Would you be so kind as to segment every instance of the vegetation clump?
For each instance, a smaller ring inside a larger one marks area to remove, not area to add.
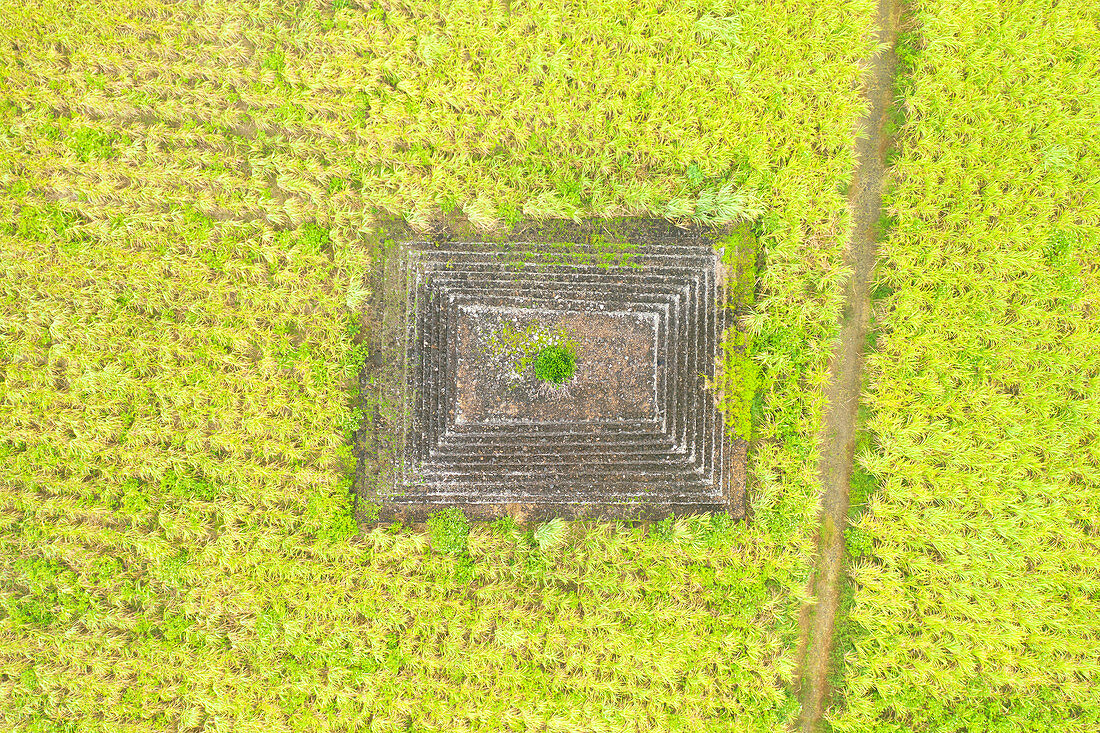
[[[432,548],[441,553],[459,555],[466,552],[470,526],[469,521],[460,507],[448,507],[430,514],[427,523]]]
[[[523,328],[512,322],[506,322],[488,339],[487,350],[492,357],[502,359],[512,371],[514,380],[518,380],[534,364],[536,377],[540,380],[561,384],[570,379],[575,371],[577,343],[566,328],[560,327],[553,329],[543,324],[533,323]]]
[[[557,384],[561,384],[571,379],[576,370],[576,359],[572,351],[562,346],[553,345],[543,349],[534,360],[534,369],[536,377],[540,380]]]

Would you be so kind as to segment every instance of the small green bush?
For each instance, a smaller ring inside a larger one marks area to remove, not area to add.
[[[448,507],[429,515],[427,522],[432,548],[441,553],[448,554],[461,554],[466,551],[469,531],[469,522],[460,507]]]
[[[538,379],[558,384],[564,383],[572,377],[576,369],[576,362],[574,354],[568,349],[554,345],[543,349],[536,358],[534,364],[535,375]]]

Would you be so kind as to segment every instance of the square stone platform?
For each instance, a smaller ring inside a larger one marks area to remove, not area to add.
[[[610,232],[597,221],[571,229],[558,223],[550,234],[535,226],[517,230],[507,242],[432,238],[391,240],[380,249],[368,312],[370,358],[360,381],[374,408],[362,442],[357,491],[381,505],[380,521],[421,521],[441,506],[459,505],[470,518],[490,519],[509,514],[524,522],[553,516],[650,519],[711,510],[744,516],[745,442],[729,432],[710,388],[726,329],[733,325],[732,299],[714,242],[720,231],[679,228],[662,221],[637,220]],[[574,343],[577,366],[575,376],[560,387],[535,380],[532,369],[517,369],[515,353],[501,348],[501,333],[567,333]]]

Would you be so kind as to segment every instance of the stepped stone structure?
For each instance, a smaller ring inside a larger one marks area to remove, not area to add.
[[[645,518],[702,511],[724,511],[743,516],[745,443],[727,429],[713,389],[718,354],[733,317],[724,269],[708,237],[684,232],[662,222],[639,229],[633,240],[556,242],[520,233],[512,242],[413,240],[390,243],[377,274],[369,362],[363,377],[364,391],[375,398],[361,489],[382,504],[382,519],[422,520],[428,512],[446,505],[461,505],[471,517],[490,518],[508,513],[526,520],[552,516]],[[541,342],[567,337],[576,355],[576,372],[564,385],[541,382],[523,364]]]

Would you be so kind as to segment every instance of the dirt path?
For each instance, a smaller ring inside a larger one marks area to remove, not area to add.
[[[876,227],[881,214],[885,155],[890,143],[885,130],[893,95],[893,81],[896,64],[894,49],[901,8],[899,0],[878,0],[878,42],[888,44],[889,50],[874,56],[864,71],[864,97],[869,103],[868,113],[858,124],[865,136],[856,139],[857,164],[847,199],[853,226],[845,259],[854,272],[846,288],[846,299],[840,325],[840,348],[830,357],[829,370],[830,378],[825,388],[826,404],[823,416],[820,473],[823,494],[817,565],[812,585],[813,602],[802,611],[798,679],[802,705],[801,730],[805,733],[821,731],[823,713],[830,697],[828,682],[835,621],[843,581],[845,554],[844,532],[848,510],[849,482],[852,470],[864,344],[869,327],[871,282],[874,268]]]

